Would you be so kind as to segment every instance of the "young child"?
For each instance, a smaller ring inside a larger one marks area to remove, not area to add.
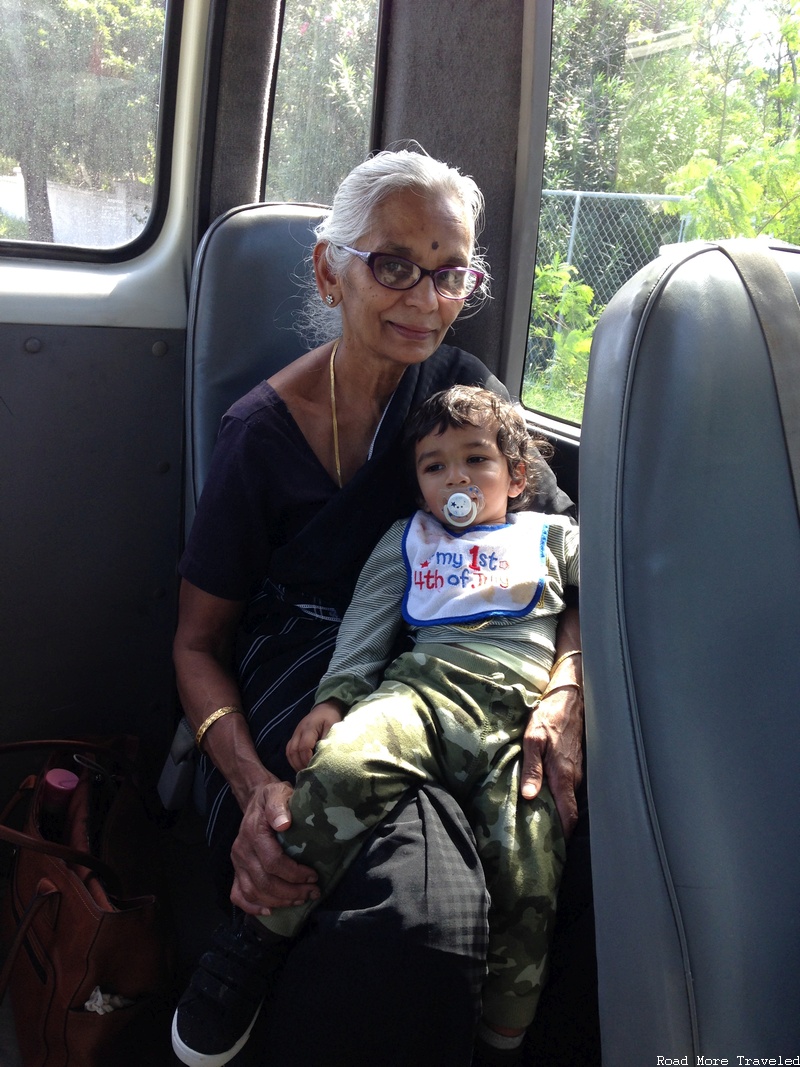
[[[525,420],[513,406],[485,388],[457,386],[430,397],[410,419],[406,439],[419,488],[421,510],[391,527],[368,559],[341,627],[332,661],[317,690],[315,708],[300,722],[286,750],[290,764],[299,772],[291,803],[292,827],[281,836],[287,853],[316,868],[323,896],[331,891],[373,828],[410,788],[434,780],[444,785],[460,803],[473,829],[490,896],[488,974],[484,983],[480,1040],[485,1062],[518,1063],[524,1033],[533,1019],[543,982],[564,853],[563,835],[553,799],[546,785],[533,800],[521,795],[521,741],[531,713],[547,686],[555,654],[555,634],[565,586],[579,583],[579,529],[570,518],[525,511],[535,489],[535,467]],[[247,1038],[254,1019],[252,1003],[243,1010],[239,1039],[221,1059],[198,1052],[208,1017],[193,1010],[191,987],[179,1006],[173,1026],[173,1047],[183,1063],[217,1067],[232,1058]],[[265,974],[276,968],[315,904],[305,904],[259,918]],[[402,630],[414,637],[414,648],[393,658]]]

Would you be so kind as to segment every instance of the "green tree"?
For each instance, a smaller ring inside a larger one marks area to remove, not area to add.
[[[648,241],[646,220],[639,223],[621,202],[601,203],[590,212],[583,207],[577,234],[559,218],[560,236],[540,230],[540,258],[559,273],[569,240],[574,265],[602,303],[644,260],[636,261],[641,248],[652,259],[661,240],[767,235],[795,242],[800,231],[800,81],[797,70],[800,47],[800,0],[771,0],[759,5],[743,0],[572,0],[554,7],[554,53],[545,188],[603,192],[678,194],[683,202],[662,204],[659,210],[681,215],[681,236],[665,237],[660,223]],[[578,362],[565,315],[542,316],[540,290],[545,276],[537,276],[532,304],[533,335],[525,395],[539,407],[546,393],[550,412],[574,410],[573,390]],[[585,347],[587,335],[576,338]]]
[[[23,221],[10,217],[0,211],[0,238],[21,240],[28,238],[28,227]]]
[[[574,0],[554,5],[554,43],[546,156],[545,185],[549,189],[658,191],[658,176],[684,161],[693,146],[685,150],[695,103],[683,90],[691,64],[691,23],[702,0],[664,0],[655,6],[648,0]]]
[[[575,0],[554,5],[554,38],[544,184],[551,189],[605,190],[614,187],[620,115],[618,95],[624,68],[626,36],[635,11],[635,0]]]
[[[25,184],[30,239],[52,242],[53,230],[47,190],[48,178],[55,175],[75,177],[83,184],[98,188],[120,178],[152,182],[153,148],[164,19],[164,0],[0,0],[0,151],[19,160]]]
[[[682,209],[689,212],[688,238],[716,240],[731,237],[753,237],[763,235],[795,242],[800,229],[800,147],[796,137],[774,146],[768,138],[762,138],[758,144],[751,147],[729,145],[729,156],[718,163],[699,151],[674,177],[668,188],[689,197],[689,206]]]
[[[577,269],[554,256],[554,261],[546,265],[536,265],[529,342],[531,370],[526,376],[522,399],[525,405],[577,423],[581,422],[592,334],[600,311],[594,304],[594,292],[577,275]]]
[[[282,37],[279,75],[271,135],[267,183],[268,197],[276,199],[328,203],[342,178],[368,151],[373,88],[377,13],[377,0],[329,0],[324,4],[288,3]]]
[[[800,5],[793,0],[766,6],[762,27],[755,31],[730,12],[730,5],[716,4],[715,11],[729,16],[722,26],[710,25],[707,33],[704,69],[698,81],[706,96],[705,121],[698,135],[699,144],[693,155],[666,180],[667,190],[690,197],[690,237],[717,239],[728,237],[766,235],[795,242],[800,228],[800,190],[798,128],[800,121],[800,91],[798,87],[797,56],[800,43]]]
[[[618,93],[621,113],[614,190],[620,192],[663,193],[665,177],[686,160],[695,148],[695,131],[703,116],[701,104],[696,93],[686,92],[694,72],[692,12],[688,4],[675,4],[668,20],[654,23],[662,28],[657,30],[637,19],[632,22],[628,33],[624,81]]]

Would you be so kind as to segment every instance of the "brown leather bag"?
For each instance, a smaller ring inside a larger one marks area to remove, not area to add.
[[[133,763],[136,741],[128,737],[109,740],[22,742],[0,745],[0,753],[45,747],[51,751],[39,774],[26,778],[0,817],[0,838],[16,848],[8,892],[0,912],[0,933],[8,950],[0,977],[0,999],[9,986],[23,1067],[110,1067],[124,1058],[115,1054],[130,1023],[170,986],[171,939],[161,900],[157,856],[157,828],[148,816],[136,784]],[[75,770],[79,779],[66,812],[62,841],[49,840],[42,834],[44,779],[47,771],[57,767]],[[22,829],[16,830],[6,824],[24,798],[31,800]],[[123,1005],[101,1014],[85,1007],[92,997],[98,1003]]]

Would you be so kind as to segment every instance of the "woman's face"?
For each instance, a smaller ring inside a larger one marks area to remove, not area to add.
[[[347,270],[334,280],[335,287],[327,287],[341,302],[343,331],[342,344],[363,358],[394,362],[406,366],[421,362],[428,358],[442,342],[448,329],[462,308],[464,301],[448,299],[437,294],[430,276],[425,276],[411,289],[399,291],[386,288],[376,281],[368,265],[354,256]],[[392,253],[412,261],[424,268],[435,269],[447,266],[468,266],[472,247],[471,229],[464,209],[457,199],[442,195],[428,198],[409,189],[392,195],[375,210],[369,231],[353,245],[360,251]]]

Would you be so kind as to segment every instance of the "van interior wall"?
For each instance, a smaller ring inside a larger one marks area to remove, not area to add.
[[[0,485],[0,556],[3,570],[0,621],[0,675],[3,681],[2,740],[134,732],[153,748],[168,742],[175,706],[170,654],[176,607],[175,565],[179,548],[182,440],[180,418],[183,391],[184,339],[182,331],[102,327],[4,324],[0,326],[0,453],[4,461]]]

